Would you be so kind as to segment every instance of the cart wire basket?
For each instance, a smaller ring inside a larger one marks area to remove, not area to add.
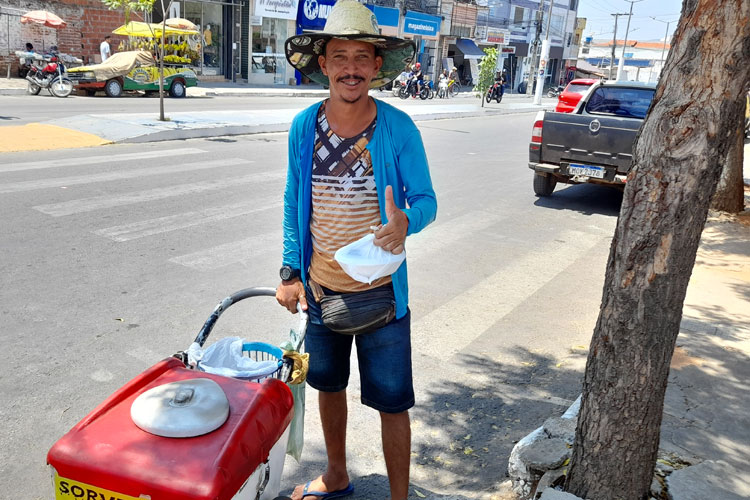
[[[265,373],[255,374],[251,377],[232,377],[255,382],[260,382],[268,378],[276,378],[286,383],[293,368],[293,361],[288,358],[284,358],[282,349],[264,342],[244,342],[242,346],[243,354],[256,361],[277,361],[277,364]],[[230,306],[244,299],[261,296],[275,297],[275,289],[268,287],[256,287],[241,290],[223,299],[215,308],[194,340],[199,346],[203,346],[221,314]],[[305,336],[307,325],[307,314],[299,309],[300,315],[300,325],[295,350],[299,352]],[[174,355],[189,366],[187,352],[181,351]],[[199,361],[196,368],[202,370]]]

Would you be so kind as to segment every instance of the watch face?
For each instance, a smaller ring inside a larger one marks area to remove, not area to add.
[[[282,267],[280,271],[280,275],[281,279],[285,281],[290,279],[292,274],[292,270],[290,267],[286,266]]]

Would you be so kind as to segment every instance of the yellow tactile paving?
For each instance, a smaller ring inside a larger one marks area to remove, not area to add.
[[[86,147],[107,144],[112,142],[94,135],[53,125],[36,123],[17,126],[0,126],[0,153],[9,152],[30,151],[51,150]]]

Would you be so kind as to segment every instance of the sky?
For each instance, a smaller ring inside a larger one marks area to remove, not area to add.
[[[682,7],[682,0],[642,0],[633,3],[633,12],[628,35],[628,40],[663,40],[667,27],[667,22],[672,22],[668,25],[670,37],[676,28]],[[631,3],[624,0],[580,0],[579,3],[577,16],[586,18],[587,22],[583,37],[592,36],[596,39],[612,39],[614,31],[614,17],[611,13],[629,13]],[[618,28],[617,39],[624,39],[628,19],[628,15],[618,17]],[[658,21],[651,18],[655,17]]]

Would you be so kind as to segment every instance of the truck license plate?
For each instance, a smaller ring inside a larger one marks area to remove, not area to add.
[[[599,167],[587,165],[579,164],[569,164],[568,169],[568,173],[572,175],[578,175],[596,178],[604,178],[606,173],[604,167]]]

